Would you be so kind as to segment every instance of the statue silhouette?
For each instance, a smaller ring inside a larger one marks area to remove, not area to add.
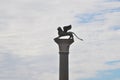
[[[58,38],[57,36],[58,39],[63,36],[69,36],[69,39],[74,39],[73,36],[74,38],[73,33],[79,40],[83,41],[84,40],[80,38],[73,32],[68,32],[72,27],[72,25],[67,25],[69,26],[64,26],[63,29],[60,27],[57,28],[58,32]]]

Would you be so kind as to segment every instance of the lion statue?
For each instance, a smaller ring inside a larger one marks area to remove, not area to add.
[[[69,36],[69,39],[74,39],[73,36],[74,38],[73,33],[79,40],[83,41],[84,40],[80,38],[73,32],[68,32],[68,30],[69,30],[73,27],[70,25],[66,26],[64,26],[63,29],[60,27],[57,28],[58,32],[58,38],[57,36],[58,39],[63,36]]]

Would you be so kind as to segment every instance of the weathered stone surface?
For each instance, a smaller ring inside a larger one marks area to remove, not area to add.
[[[60,56],[59,60],[60,58],[59,62],[60,60],[59,67],[59,80],[69,80],[69,49],[70,45],[75,41],[72,39],[60,39],[56,38],[54,39],[56,43],[57,43],[59,47],[59,52]]]
[[[59,52],[69,52],[69,46],[75,41],[72,39],[60,39],[56,38],[54,39],[57,44],[58,44],[59,48]]]

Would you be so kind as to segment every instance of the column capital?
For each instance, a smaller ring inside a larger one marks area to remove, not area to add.
[[[61,52],[65,53],[63,52],[69,52],[69,49],[70,45],[75,41],[72,39],[61,39],[55,38],[54,41],[58,44],[59,48],[59,52],[61,53]]]

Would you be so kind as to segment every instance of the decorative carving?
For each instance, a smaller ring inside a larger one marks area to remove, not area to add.
[[[74,36],[73,36],[73,33],[79,40],[83,41],[84,40],[78,37],[74,32],[70,32],[69,30],[72,28],[72,25],[64,26],[63,29],[60,27],[57,28],[58,31],[58,37],[57,37],[59,39],[60,37],[62,37],[62,36],[69,36],[69,39],[75,39],[73,38]],[[69,32],[68,31],[69,31]]]

